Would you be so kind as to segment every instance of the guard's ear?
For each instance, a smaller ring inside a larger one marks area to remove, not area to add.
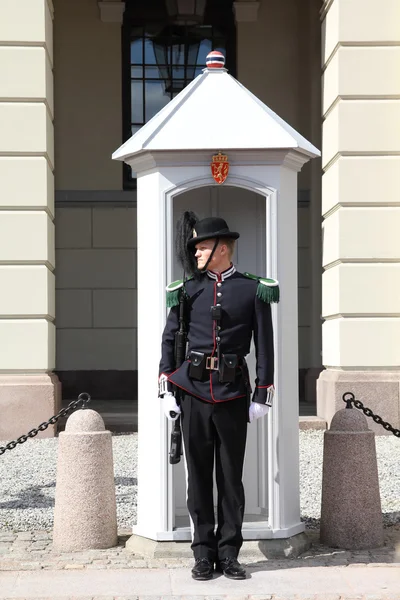
[[[221,254],[225,255],[226,254],[227,254],[229,250],[227,244],[225,242],[221,242],[220,245],[221,250]]]

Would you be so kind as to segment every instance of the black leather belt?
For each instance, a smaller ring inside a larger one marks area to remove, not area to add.
[[[236,376],[237,368],[242,367],[245,363],[245,359],[237,354],[222,353],[220,358],[214,355],[192,350],[189,354],[188,359],[190,361],[189,376],[194,379],[200,380],[204,380],[207,371],[219,371],[220,375],[220,381],[225,382],[234,381]]]

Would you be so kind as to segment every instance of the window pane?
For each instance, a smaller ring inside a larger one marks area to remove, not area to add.
[[[216,50],[224,54],[225,54],[225,47],[224,47],[220,45],[216,47],[215,50]]]
[[[185,68],[183,67],[173,67],[172,70],[172,75],[173,79],[184,79],[185,77]],[[189,68],[189,72],[191,71]]]
[[[135,133],[141,129],[142,125],[132,125],[131,128],[131,132],[133,136]]]
[[[172,64],[177,65],[184,65],[185,61],[185,45],[181,44],[177,44],[172,46]]]
[[[173,93],[173,97],[174,97],[181,91],[182,91],[187,84],[185,80],[174,80],[171,85],[170,87],[169,85],[168,91],[170,91]]]
[[[140,66],[135,66],[131,67],[131,77],[134,78],[142,78],[143,76],[143,68]]]
[[[148,64],[152,64],[152,65],[156,64],[156,60],[154,50],[153,44],[152,40],[148,39],[145,39],[145,63]]]
[[[143,81],[131,81],[131,122],[143,123]]]
[[[145,69],[145,77],[150,79],[156,79],[160,78],[160,73],[159,68],[154,66],[152,67],[146,66]]]
[[[131,56],[130,61],[133,65],[134,63],[141,64],[143,61],[143,44],[142,37],[131,42]]]
[[[205,67],[206,59],[207,54],[213,50],[212,45],[212,43],[210,39],[203,39],[200,44],[200,47],[197,59],[197,64],[202,65]]]
[[[165,92],[165,87],[163,82],[159,81],[145,81],[145,99],[146,103],[145,112],[146,121],[150,120],[154,115],[170,101],[170,95]]]

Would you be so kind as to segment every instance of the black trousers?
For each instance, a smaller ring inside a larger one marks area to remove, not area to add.
[[[243,520],[245,502],[242,475],[246,441],[248,404],[246,398],[240,398],[229,401],[212,404],[190,396],[185,396],[182,402],[182,428],[188,475],[187,506],[194,525],[194,534],[192,548],[195,558],[205,557],[213,560],[231,557],[237,557],[243,541],[241,529]],[[217,529],[214,533],[215,525],[213,494],[213,479],[214,457],[217,489],[218,495]]]

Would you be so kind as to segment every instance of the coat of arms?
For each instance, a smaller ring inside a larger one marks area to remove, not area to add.
[[[223,155],[220,151],[218,154],[212,156],[212,160],[211,167],[212,175],[216,183],[220,184],[224,183],[228,175],[229,169],[228,155]]]

